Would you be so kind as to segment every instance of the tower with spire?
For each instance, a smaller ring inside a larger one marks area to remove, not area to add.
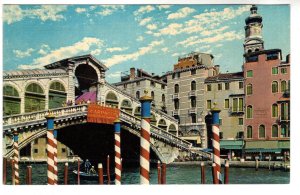
[[[247,53],[252,53],[252,52],[264,50],[264,43],[262,35],[262,28],[263,26],[262,21],[262,17],[257,13],[257,9],[258,9],[256,5],[252,5],[252,6],[250,9],[251,14],[245,20],[246,25],[245,28],[245,33],[244,48],[244,52]]]

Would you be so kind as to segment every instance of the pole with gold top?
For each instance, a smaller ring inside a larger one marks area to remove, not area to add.
[[[148,91],[146,90],[144,91],[145,95],[144,96],[140,98],[141,106],[141,126],[140,147],[140,184],[149,184],[149,180],[150,160],[150,126],[151,110],[151,106],[152,98],[148,95]]]
[[[55,116],[50,113],[45,117],[47,120],[47,179],[48,177],[47,181],[48,185],[55,185],[56,183],[57,175],[56,177],[57,172],[57,168],[55,168],[55,164],[57,164],[55,161],[56,145],[56,143],[54,133],[54,120]]]
[[[214,103],[214,107],[211,109],[212,117],[212,130],[213,136],[212,140],[213,152],[213,164],[214,162],[216,166],[214,170],[216,171],[216,174],[213,174],[213,176],[217,176],[217,179],[214,179],[214,184],[218,184],[222,183],[221,171],[221,167],[220,150],[220,144],[219,131],[220,133],[219,124],[219,114],[221,110],[217,108],[217,103]]]
[[[19,185],[19,153],[18,136],[18,131],[16,130],[14,131],[13,132],[13,140],[14,140],[13,144],[13,148],[14,154],[13,152],[14,168],[14,173],[13,171],[14,178],[12,183],[15,185]]]
[[[121,121],[118,119],[117,118],[114,122],[114,126],[115,134],[114,132],[115,142],[115,183],[116,185],[120,185],[121,183],[121,135],[120,137],[121,129]]]

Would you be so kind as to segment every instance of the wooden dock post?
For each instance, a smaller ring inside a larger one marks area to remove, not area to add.
[[[201,184],[205,184],[205,166],[204,162],[201,162]]]
[[[77,184],[80,185],[80,160],[78,157],[78,161],[77,174]]]
[[[225,171],[224,180],[224,184],[229,184],[229,163],[230,162],[226,161],[225,166]]]
[[[214,162],[212,165],[212,174],[213,178],[212,176],[213,180],[213,184],[219,184],[219,179],[218,181],[217,174],[216,165]]]
[[[255,170],[258,171],[259,166],[259,162],[257,158],[255,164]]]
[[[108,179],[107,183],[109,186],[111,182],[110,173],[110,158],[108,154],[107,159],[107,179]]]
[[[27,185],[31,185],[32,183],[32,166],[27,166],[26,175],[26,183]]]
[[[67,185],[68,183],[68,163],[65,163],[64,170],[64,184]]]
[[[163,183],[161,181],[161,165],[159,159],[157,163],[157,168],[158,180],[158,184],[159,184]]]
[[[7,175],[7,158],[3,157],[3,185],[6,185]]]
[[[268,169],[271,170],[271,155],[269,155],[268,164]]]
[[[98,181],[100,185],[103,185],[104,181],[103,183],[103,168],[102,163],[99,163],[98,166],[98,174],[99,178]]]

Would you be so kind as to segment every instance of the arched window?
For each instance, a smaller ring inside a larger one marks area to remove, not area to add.
[[[124,112],[130,113],[131,115],[132,111],[131,101],[126,99],[122,101],[121,105],[121,109],[124,110],[126,111]]]
[[[249,48],[248,53],[251,53],[253,51],[250,49]]]
[[[246,87],[246,91],[247,95],[249,95],[253,94],[252,85],[253,84],[248,84]]]
[[[287,82],[285,81],[281,81],[281,92],[285,92],[287,89]]]
[[[282,124],[281,127],[281,131],[280,136],[283,137],[289,137],[289,132],[288,125],[286,124]]]
[[[265,138],[265,126],[264,125],[260,125],[259,128],[259,138]]]
[[[272,107],[272,117],[278,117],[278,105],[277,104],[273,104]]]
[[[65,102],[66,104],[67,95],[65,91],[65,88],[62,83],[56,81],[56,82],[51,83],[50,87],[49,88],[49,101],[48,106],[49,104],[49,109],[58,108],[58,107],[62,107]]]
[[[118,103],[119,105],[118,99],[115,93],[111,92],[110,92],[106,95],[106,99],[105,101],[106,105],[109,105],[113,107],[118,108]]]
[[[177,131],[175,125],[173,124],[172,123],[169,127],[169,128],[168,132],[173,133],[171,134],[176,135]]]
[[[139,99],[140,99],[140,91],[136,91],[136,98]]]
[[[45,109],[45,99],[44,91],[40,85],[36,83],[31,83],[26,87],[25,96],[25,112],[33,112],[43,110]]]
[[[246,115],[248,119],[253,118],[253,109],[251,105],[247,106],[247,111]]]
[[[154,91],[151,91],[151,95],[153,101],[154,99]]]
[[[272,128],[272,137],[278,137],[278,126],[277,125],[273,125]]]
[[[251,140],[252,136],[252,126],[247,126],[247,138],[250,138]]]
[[[162,101],[164,104],[165,100],[165,94],[162,94]]]
[[[174,91],[174,93],[179,93],[179,85],[177,84],[175,84]]]
[[[191,84],[191,89],[192,91],[196,90],[196,81],[192,81]]]
[[[13,87],[9,85],[7,85],[3,87],[3,115],[7,115],[20,114],[20,105],[21,99],[20,99],[18,91]]]
[[[159,127],[165,130],[167,129],[166,121],[164,119],[160,119],[158,124],[158,128]]]
[[[277,81],[273,81],[272,84],[272,93],[277,93],[278,91],[278,82]]]

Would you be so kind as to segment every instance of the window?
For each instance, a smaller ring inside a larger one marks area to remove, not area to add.
[[[218,90],[222,90],[222,83],[219,83],[218,86]]]
[[[225,90],[229,90],[230,88],[230,83],[225,83]]]
[[[151,81],[150,85],[154,87],[155,87],[155,82],[153,81]]]
[[[211,91],[211,84],[207,84],[207,91]]]
[[[65,153],[66,151],[66,149],[64,148],[62,148],[62,153]]]
[[[246,118],[247,117],[249,119],[253,118],[253,110],[251,105],[247,106]]]
[[[246,62],[257,62],[258,60],[258,56],[251,56],[246,58]]]
[[[259,128],[259,138],[265,138],[265,126],[264,125],[260,125]]]
[[[137,81],[136,85],[139,86],[140,86],[140,81]]]
[[[164,104],[165,100],[165,94],[162,94],[162,101]]]
[[[161,89],[165,89],[165,85],[162,84],[161,87]]]
[[[196,97],[192,97],[191,100],[191,107],[194,108],[196,107]]]
[[[195,75],[196,73],[196,69],[192,69],[194,70],[191,70],[191,75]]]
[[[219,125],[222,125],[222,119],[219,119]]]
[[[281,73],[283,74],[287,74],[287,68],[281,68]]]
[[[196,81],[192,81],[191,84],[191,89],[192,91],[196,90]]]
[[[136,93],[136,98],[139,99],[140,97],[140,92],[138,90]]]
[[[287,89],[287,82],[285,81],[281,81],[281,92],[285,92]]]
[[[243,89],[243,82],[239,82],[239,89]]]
[[[124,89],[128,88],[127,87],[127,84],[124,84]]]
[[[252,126],[247,126],[247,138],[252,138]]]
[[[34,144],[38,144],[38,139],[35,139],[34,142]]]
[[[223,139],[223,132],[219,132],[219,139]]]
[[[246,77],[253,77],[253,70],[248,70],[246,74]]]
[[[38,153],[38,149],[34,149],[34,153]]]
[[[278,59],[278,54],[276,53],[270,53],[272,54],[267,54],[267,60],[274,60]]]
[[[229,108],[229,99],[225,99],[224,104],[224,108],[227,109]]]
[[[277,75],[278,73],[278,67],[272,67],[272,73],[273,75]]]
[[[282,124],[281,127],[281,131],[280,136],[283,137],[289,137],[289,133],[288,126],[286,124]]]
[[[278,117],[278,105],[277,104],[273,104],[272,107],[272,117]]]
[[[179,85],[177,84],[175,84],[174,91],[174,93],[179,93]]]
[[[244,104],[243,103],[243,98],[239,98],[239,102],[238,109],[239,111],[243,111]]]
[[[249,95],[253,94],[252,85],[253,84],[248,84],[246,87],[246,94]]]
[[[278,91],[278,82],[277,81],[273,81],[272,84],[272,93],[277,93]]]
[[[244,138],[244,132],[243,131],[239,131],[237,134],[237,138],[242,139]]]
[[[238,124],[241,125],[243,125],[243,118],[239,118],[238,120]]]
[[[176,110],[179,109],[179,100],[177,99],[175,100],[174,101],[174,106]]]
[[[277,125],[273,125],[272,128],[272,137],[278,137],[278,126]]]
[[[196,123],[196,114],[193,114],[191,115],[192,123]]]
[[[238,98],[233,98],[233,106],[232,110],[233,112],[237,112],[238,110]]]
[[[207,109],[211,109],[211,100],[207,100]]]
[[[154,92],[152,90],[151,93],[152,100],[154,100]]]

